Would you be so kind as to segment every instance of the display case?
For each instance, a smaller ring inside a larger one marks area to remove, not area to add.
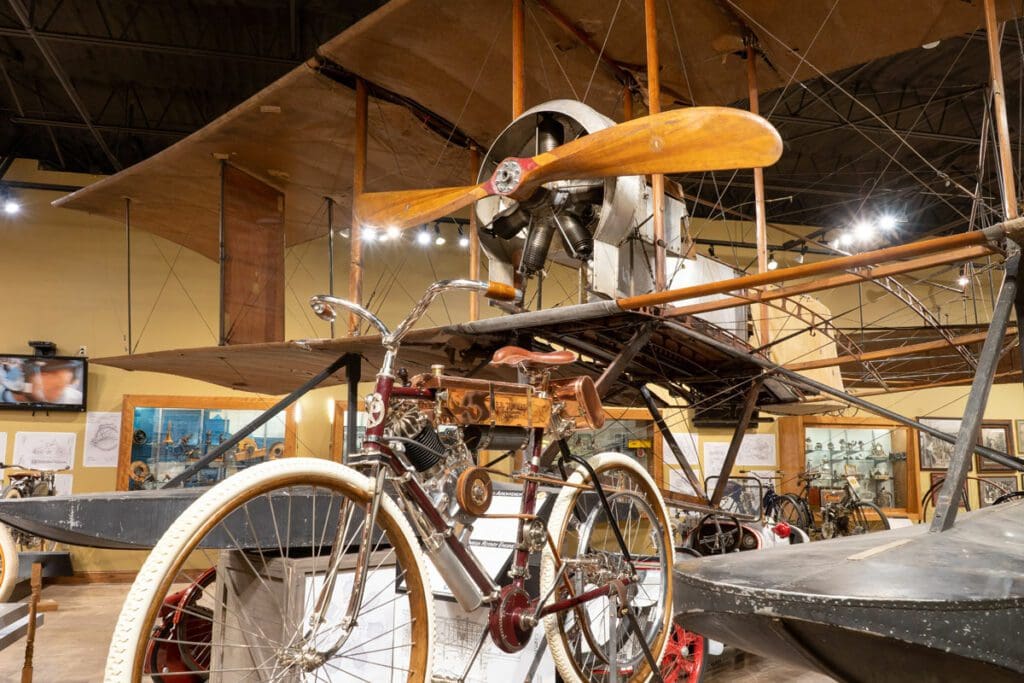
[[[606,422],[600,429],[592,431],[577,431],[569,438],[569,446],[573,454],[585,457],[604,452],[615,452],[629,455],[636,459],[645,470],[651,472],[660,488],[664,488],[661,478],[661,439],[655,439],[655,426],[648,411],[643,409],[605,406]]]
[[[819,472],[820,476],[815,481],[815,485],[824,488],[843,488],[848,476],[855,476],[861,485],[860,495],[862,499],[870,501],[883,508],[905,508],[906,455],[905,438],[900,449],[894,448],[894,433],[902,429],[859,427],[839,425],[806,427],[804,445],[806,470]],[[896,487],[897,480],[902,484]]]
[[[801,471],[814,471],[820,474],[812,484],[817,490],[842,489],[849,476],[854,476],[860,485],[859,496],[889,511],[918,513],[916,465],[917,451],[909,429],[897,424],[874,418],[837,418],[817,416],[782,418],[779,423],[780,449],[780,465],[788,478]],[[797,492],[791,481],[783,490]]]
[[[243,397],[124,396],[122,410],[122,430],[119,455],[117,484],[118,490],[143,490],[159,488],[211,451],[217,448],[276,402],[273,398]],[[241,469],[269,460],[293,455],[295,448],[294,420],[290,409],[275,416],[188,480],[184,486],[209,486]]]

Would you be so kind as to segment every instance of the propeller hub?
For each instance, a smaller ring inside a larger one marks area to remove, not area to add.
[[[513,192],[520,184],[522,177],[522,168],[518,160],[514,159],[504,159],[497,167],[494,173],[492,182],[493,186],[497,193],[504,195]]]

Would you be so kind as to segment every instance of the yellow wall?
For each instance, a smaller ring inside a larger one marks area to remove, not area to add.
[[[3,274],[3,324],[0,328],[0,352],[28,353],[27,339],[46,339],[56,342],[61,353],[73,354],[83,345],[92,359],[126,352],[125,250],[123,224],[49,206],[57,192],[18,191],[24,207],[16,217],[0,216],[0,262]],[[138,352],[216,344],[217,322],[217,267],[212,261],[137,229],[133,234],[133,329]],[[467,253],[456,246],[453,232],[443,249],[379,244],[367,246],[364,292],[375,308],[383,298],[380,313],[387,323],[395,324],[432,280],[467,274]],[[312,315],[305,303],[310,295],[326,291],[326,240],[322,239],[287,250],[286,338],[326,337],[329,327]],[[124,394],[244,395],[233,390],[167,375],[130,373],[93,364],[89,375],[89,411],[118,411]],[[85,414],[54,413],[48,416],[17,412],[0,412],[0,431],[8,433],[7,462],[12,458],[14,434],[19,431],[73,431],[78,434],[74,473],[75,494],[113,490],[115,469],[82,467]],[[298,454],[327,457],[331,438],[327,402],[344,396],[343,386],[315,391],[301,400],[303,417],[298,427]],[[965,387],[880,397],[876,401],[909,416],[958,416],[962,410]],[[91,551],[75,548],[74,559],[78,571],[133,569],[139,564],[137,553]],[[1020,385],[995,386],[987,417],[1017,418],[1024,399]],[[18,161],[7,178],[66,184],[86,184],[92,177],[36,171],[34,162]],[[432,308],[422,324],[440,324],[466,319],[467,297],[454,294]],[[750,224],[694,221],[694,233],[716,238],[753,239]],[[576,292],[575,274],[556,267],[546,288],[546,304]],[[856,297],[856,288],[821,293],[820,298],[834,311],[845,310]],[[347,280],[347,239],[337,240],[336,291],[344,296]],[[700,435],[699,454],[707,441],[729,441],[729,430],[704,430]],[[719,248],[718,257],[747,266],[750,253]],[[693,431],[683,412],[670,412],[665,416],[677,431]],[[888,304],[883,301],[870,304],[864,320],[872,320]],[[789,235],[772,233],[771,242],[785,241]],[[759,432],[774,433],[775,425],[761,425]],[[174,275],[169,275],[168,263],[174,263]],[[904,317],[899,324],[917,324]],[[483,315],[495,314],[484,305]]]
[[[50,206],[60,192],[16,191],[23,210],[13,218],[0,213],[0,259],[3,275],[0,353],[31,353],[27,340],[55,341],[61,354],[74,354],[84,345],[91,359],[126,353],[126,262],[123,224]],[[216,345],[218,274],[215,262],[137,229],[132,235],[133,331],[137,352]],[[467,251],[459,248],[453,232],[445,246],[425,249],[387,244],[367,245],[364,296],[376,295],[372,307],[376,309],[385,289],[393,286],[378,314],[389,324],[397,323],[428,284],[439,278],[466,276],[468,269]],[[306,303],[311,295],[328,291],[326,238],[289,249],[286,256],[286,338],[328,337],[330,327],[310,312]],[[156,373],[132,373],[95,364],[90,364],[88,411],[120,411],[124,394],[252,395],[202,382]],[[84,468],[82,462],[85,413],[54,413],[47,415],[17,411],[0,411],[0,431],[8,435],[4,462],[11,462],[16,431],[71,431],[77,433],[73,493],[112,491],[115,487],[115,468]],[[328,457],[331,428],[327,403],[345,396],[344,386],[314,390],[302,399],[302,420],[297,429],[298,455]],[[137,568],[138,553],[100,552],[75,548],[74,561],[78,572]],[[37,171],[34,161],[18,160],[6,178],[13,180],[79,185],[90,182],[93,177]],[[455,294],[431,308],[421,325],[464,320],[468,306],[466,295]],[[346,295],[348,240],[336,240],[336,293]],[[495,315],[483,302],[482,316]]]

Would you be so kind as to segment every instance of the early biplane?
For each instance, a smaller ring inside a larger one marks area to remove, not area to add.
[[[797,243],[825,249],[836,257],[769,270],[763,172],[754,175],[758,273],[740,275],[717,260],[695,255],[687,221],[696,206],[711,206],[719,216],[749,216],[699,192],[698,173],[771,166],[787,142],[757,115],[722,106],[743,101],[756,112],[759,95],[892,54],[967,33],[1014,17],[1012,3],[985,1],[985,9],[956,0],[899,3],[864,0],[840,3],[707,0],[668,4],[538,0],[497,3],[395,0],[327,43],[307,62],[206,127],[143,163],[59,200],[57,205],[122,220],[219,261],[222,287],[220,345],[132,354],[96,362],[130,370],[165,372],[272,395],[291,392],[277,411],[317,384],[348,381],[353,412],[359,380],[380,365],[380,340],[350,324],[347,337],[284,341],[283,249],[327,235],[333,271],[335,212],[348,217],[350,298],[360,302],[368,232],[403,231],[454,215],[471,229],[470,277],[479,278],[478,244],[488,256],[490,277],[537,293],[548,261],[580,272],[577,302],[527,311],[528,301],[481,320],[474,298],[469,321],[416,330],[406,339],[404,361],[419,371],[439,363],[468,376],[502,376],[486,363],[495,349],[511,343],[577,351],[581,359],[565,372],[591,375],[609,403],[643,403],[662,429],[666,395],[694,410],[694,424],[736,428],[723,471],[728,472],[755,410],[789,414],[854,405],[951,441],[949,436],[864,400],[865,393],[975,382],[969,403],[979,420],[991,381],[1020,381],[1020,360],[1009,326],[1022,233],[1010,163],[998,53],[992,63],[1004,206],[984,223],[964,221],[949,235],[851,254],[822,243],[821,232],[796,233]],[[680,619],[712,635],[762,651],[781,639],[808,665],[850,680],[866,679],[854,660],[829,664],[825,650],[841,640],[813,627],[798,632],[789,621],[824,623],[841,632],[864,630],[887,638],[882,621],[844,621],[845,602],[820,618],[776,600],[771,624],[750,626],[747,617],[784,579],[735,557],[728,563],[686,563]],[[1005,279],[989,323],[953,332],[898,277],[906,273],[989,258],[1005,259]],[[832,314],[809,294],[871,281],[914,313],[920,323],[897,333],[879,326],[851,336],[829,323]],[[963,642],[951,660],[971,671],[1024,671],[1024,655],[1000,656]],[[843,564],[890,552],[886,541],[863,538],[847,551],[810,547],[801,554]],[[974,452],[1024,472],[1021,460],[974,444],[978,421],[967,419],[955,445],[962,461]],[[696,493],[679,501],[693,510],[715,511],[728,477],[708,494],[682,453],[675,454]],[[948,528],[957,514],[952,494],[967,472],[952,466],[933,528]],[[919,602],[954,603],[961,587],[937,578]],[[1019,576],[986,597],[1019,615]],[[964,541],[915,531],[892,544],[955,545]],[[1019,519],[1019,505],[967,522],[986,534],[996,516]],[[932,656],[946,641],[895,635]],[[720,600],[718,590],[739,575],[747,583]],[[12,509],[0,512],[5,522],[33,527]],[[125,548],[125,541],[95,537],[90,543]],[[809,583],[807,601],[832,588]],[[68,538],[82,544],[87,533],[77,527]],[[826,342],[805,343],[808,334],[825,334]]]

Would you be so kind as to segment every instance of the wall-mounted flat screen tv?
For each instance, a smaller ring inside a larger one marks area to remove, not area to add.
[[[88,359],[81,357],[47,357],[28,355],[0,355],[0,409],[85,411],[86,407],[86,398],[88,367]]]

